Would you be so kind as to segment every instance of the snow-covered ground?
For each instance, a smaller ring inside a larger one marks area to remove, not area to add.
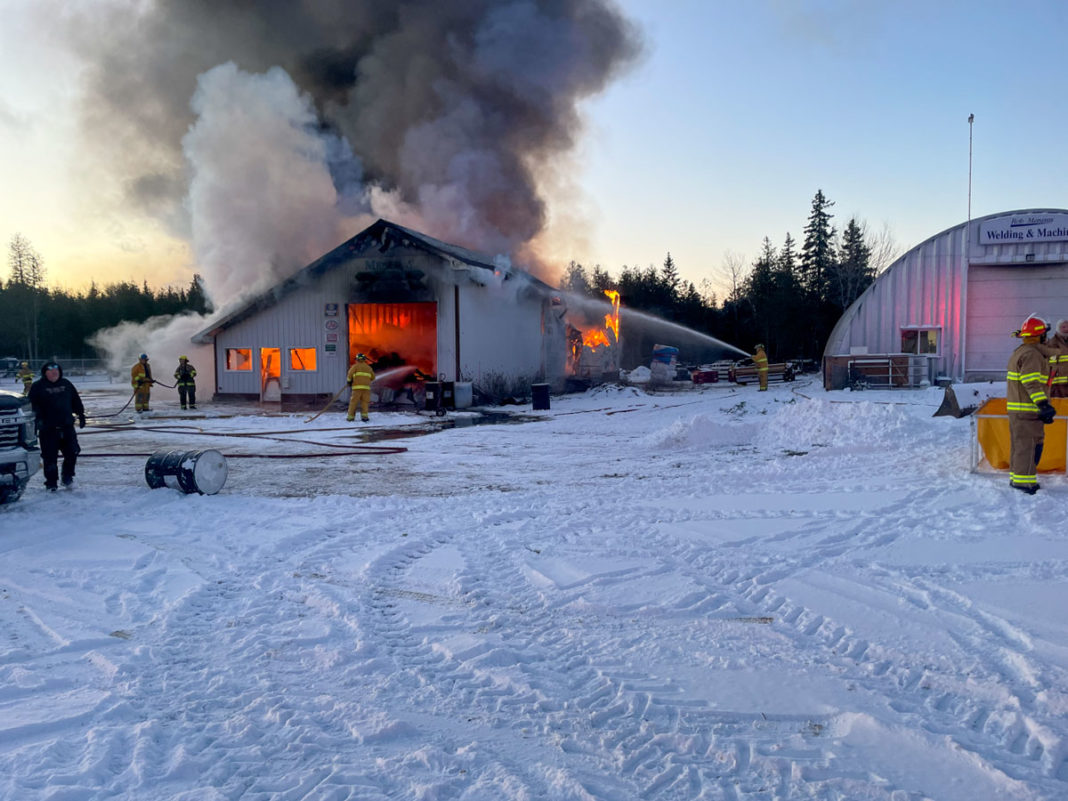
[[[156,415],[129,428],[86,428],[76,491],[45,494],[39,475],[22,500],[0,511],[0,799],[20,800],[423,799],[797,799],[977,801],[1068,798],[1068,537],[1065,476],[1045,476],[1035,498],[1010,490],[1005,477],[970,472],[972,420],[934,416],[942,391],[828,393],[808,379],[769,390],[713,385],[655,394],[618,386],[554,399],[548,413],[509,406],[520,422],[440,428],[437,418],[379,412],[362,428],[331,411],[314,421],[204,405],[203,415]],[[206,448],[229,453],[230,478],[217,496],[188,495],[145,485],[143,453]],[[97,415],[118,409],[129,390],[119,385],[84,392]]]

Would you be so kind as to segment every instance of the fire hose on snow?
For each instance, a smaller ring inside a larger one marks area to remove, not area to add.
[[[94,419],[102,419],[120,416],[134,399],[136,397],[137,391],[135,388],[126,402],[117,412],[110,414],[100,414],[86,415]],[[157,384],[163,387],[170,388],[176,388],[177,384],[173,385],[168,385],[162,382],[151,380],[151,384]]]
[[[407,447],[357,446],[307,440],[294,440],[275,435],[299,432],[292,430],[263,433],[241,432],[210,432],[191,426],[156,426],[144,428],[133,428],[122,424],[100,427],[88,434],[103,433],[110,429],[121,431],[151,431],[176,434],[267,439],[280,442],[296,442],[337,449],[333,451],[308,453],[238,453],[224,454],[214,449],[157,451],[151,452],[81,453],[82,458],[114,458],[149,457],[144,470],[146,482],[153,489],[168,487],[190,494],[212,495],[218,493],[225,483],[228,473],[226,458],[301,459],[341,456],[388,455],[406,452]]]
[[[308,419],[304,420],[305,424],[312,422],[328,410],[330,407],[340,396],[349,385],[347,383],[341,387],[320,411]]]

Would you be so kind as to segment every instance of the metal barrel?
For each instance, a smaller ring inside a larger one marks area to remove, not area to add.
[[[550,410],[550,385],[547,383],[537,383],[531,385],[532,399],[532,406],[533,410]]]
[[[167,487],[178,489],[187,494],[197,493],[205,495],[212,495],[218,493],[225,483],[228,473],[227,464],[222,454],[214,449],[201,451],[160,451],[153,454],[146,463],[145,476],[148,486],[153,489]]]

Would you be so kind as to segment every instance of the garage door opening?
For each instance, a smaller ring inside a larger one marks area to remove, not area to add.
[[[349,338],[349,363],[353,362],[358,353],[364,353],[378,371],[404,366],[430,376],[436,375],[437,338],[436,325],[437,304],[433,302],[351,304],[347,306]]]

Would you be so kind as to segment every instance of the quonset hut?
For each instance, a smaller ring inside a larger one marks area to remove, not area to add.
[[[346,371],[358,352],[367,354],[372,361],[403,365],[440,380],[470,382],[477,388],[501,394],[522,394],[534,382],[545,382],[559,389],[564,383],[567,358],[566,309],[552,288],[528,274],[480,254],[429,237],[381,219],[279,285],[241,305],[192,338],[195,344],[213,344],[216,396],[266,401],[309,400],[334,394],[345,383]]]
[[[824,385],[829,389],[850,386],[919,386],[925,383],[1003,380],[1008,357],[1019,342],[1011,335],[1032,312],[1053,322],[1068,317],[1068,209],[1025,209],[986,216],[948,229],[913,248],[890,265],[844,313],[828,338],[823,360]]]

